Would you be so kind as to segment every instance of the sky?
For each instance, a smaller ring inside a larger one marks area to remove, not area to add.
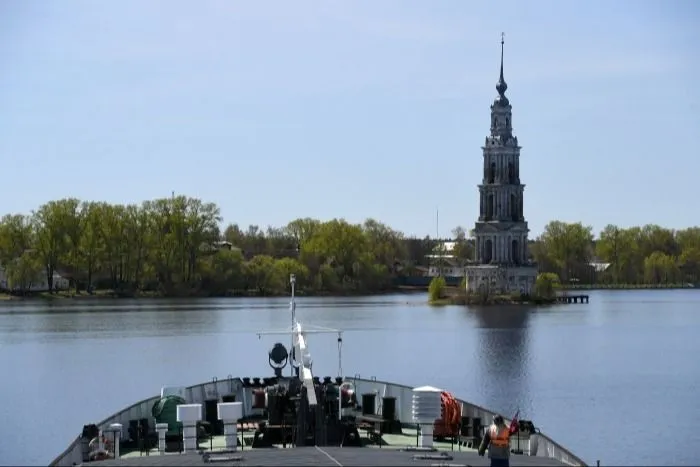
[[[178,193],[218,204],[225,224],[281,226],[298,217],[343,218],[354,223],[373,217],[409,235],[448,235],[458,225],[471,229],[478,214],[478,189],[484,169],[481,147],[489,131],[489,107],[497,94],[501,32],[505,32],[505,77],[513,113],[514,131],[521,146],[521,180],[526,184],[524,210],[534,238],[550,220],[580,221],[598,231],[608,224],[627,226],[653,223],[677,229],[699,224],[700,144],[700,1],[487,1],[444,0],[150,1],[4,0],[0,2],[0,213],[29,213],[46,201],[67,197],[130,204]]]

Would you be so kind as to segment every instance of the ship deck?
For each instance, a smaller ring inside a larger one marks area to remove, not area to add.
[[[211,452],[207,458],[206,454],[193,453],[156,455],[115,459],[93,462],[89,465],[110,466],[201,466],[212,464],[244,466],[295,466],[312,465],[336,467],[349,466],[432,466],[436,465],[465,466],[489,466],[491,461],[486,457],[481,457],[474,451],[460,451],[414,452],[398,449],[387,448],[377,449],[373,448],[327,447],[300,447],[284,449],[267,448],[228,452]],[[510,460],[510,466],[557,466],[566,465],[548,458],[513,455]]]
[[[144,453],[138,450],[122,451],[121,458],[90,462],[89,465],[104,466],[194,466],[210,464],[245,466],[292,466],[296,465],[343,466],[427,466],[435,465],[468,466],[486,466],[491,464],[487,457],[480,457],[475,449],[448,442],[434,442],[433,446],[436,451],[432,452],[411,450],[410,446],[415,446],[416,440],[415,430],[404,429],[402,434],[382,434],[381,445],[370,443],[363,447],[284,447],[280,445],[269,448],[250,448],[251,438],[246,437],[246,445],[234,452],[225,451],[224,436],[215,436],[198,444],[199,451],[188,453],[170,453],[160,454],[156,448]],[[511,455],[510,466],[558,466],[567,465],[550,458],[520,455]],[[361,430],[361,436],[367,434]]]

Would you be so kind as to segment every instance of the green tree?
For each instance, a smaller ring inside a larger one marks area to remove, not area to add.
[[[341,277],[342,269],[340,272],[335,268],[329,264],[321,264],[318,269],[314,282],[315,290],[333,293],[343,292]]]
[[[446,282],[443,276],[439,276],[432,279],[429,285],[428,293],[430,301],[437,301],[443,298],[446,286]]]
[[[595,247],[596,255],[602,260],[610,263],[613,272],[612,276],[614,282],[618,282],[620,277],[620,269],[621,263],[620,258],[625,246],[629,247],[629,245],[622,245],[623,238],[621,229],[614,225],[607,225],[601,233]]]
[[[6,264],[19,257],[26,251],[34,248],[36,239],[34,226],[31,217],[17,214],[13,215],[7,214],[0,221],[0,265]]]
[[[286,227],[287,233],[293,238],[299,248],[314,236],[318,232],[321,222],[315,219],[307,218],[299,218],[288,223]]]
[[[246,274],[248,279],[248,285],[257,291],[261,295],[278,292],[285,287],[285,279],[276,266],[275,261],[271,256],[265,255],[259,255],[252,258],[247,264]]]
[[[550,257],[549,253],[541,239],[533,240],[528,242],[528,250],[530,257],[538,266],[541,271],[549,272],[559,270],[559,268]]]
[[[264,232],[256,225],[250,225],[246,231],[244,237],[243,236],[245,242],[243,246],[245,251],[252,255],[259,255],[268,254],[268,247]]]
[[[692,248],[684,249],[679,258],[679,268],[683,275],[682,279],[686,281],[697,282],[700,277],[700,248],[690,247]]]
[[[210,245],[217,241],[220,237],[219,223],[221,222],[221,217],[219,207],[213,203],[203,203],[200,199],[186,198],[182,197],[185,204],[185,216],[183,230],[183,261],[185,265],[185,278],[186,282],[191,283],[199,279],[198,265],[200,256],[205,246]]]
[[[667,229],[657,225],[646,225],[641,228],[639,237],[642,254],[646,257],[655,252],[661,252],[668,256],[675,257],[680,253],[673,230]]]
[[[660,251],[653,251],[644,261],[644,275],[648,284],[664,284],[675,283],[679,276],[679,270],[676,262],[674,258]]]
[[[240,228],[237,224],[229,224],[224,231],[224,240],[230,242],[232,245],[245,251],[244,249],[245,243],[245,234]]]
[[[317,231],[303,243],[301,249],[302,257],[316,264],[327,264],[338,268],[342,273],[341,281],[351,282],[359,271],[359,260],[361,255],[368,251],[369,242],[360,226],[351,224],[342,219],[334,219],[320,225]]]
[[[124,262],[126,247],[126,207],[121,205],[106,205],[101,211],[101,222],[97,225],[100,237],[103,243],[104,249],[102,253],[103,269],[103,273],[108,279],[108,283],[112,289],[121,289],[122,279],[126,272]]]
[[[30,217],[22,215],[5,215],[0,222],[0,267],[4,268],[7,281],[6,287],[18,293],[24,293],[29,290],[37,280],[41,277],[42,267],[33,248],[36,241],[34,226]]]
[[[457,226],[452,232],[455,245],[452,253],[457,261],[462,264],[464,264],[468,261],[474,258],[474,252],[473,245],[467,237],[467,230],[460,226]]]
[[[266,241],[266,252],[276,258],[284,257],[290,254],[294,254],[297,252],[298,246],[292,237],[287,233],[286,228],[268,227],[265,235]]]
[[[392,229],[386,225],[373,219],[367,219],[363,225],[363,229],[367,239],[367,252],[371,251],[374,261],[368,258],[362,262],[366,264],[372,262],[384,266],[387,271],[395,271],[400,262],[406,257],[407,250],[403,238],[403,234]]]
[[[310,277],[309,269],[295,258],[286,257],[276,260],[274,266],[276,273],[281,279],[281,288],[280,292],[283,292],[287,287],[287,281],[291,274],[296,275],[296,287],[300,289],[308,288],[309,282],[309,275]]]
[[[676,232],[675,238],[678,244],[680,250],[679,261],[679,265],[683,275],[683,280],[693,283],[700,283],[700,227],[693,227]]]
[[[130,289],[139,289],[143,275],[153,271],[147,263],[149,256],[156,247],[153,241],[153,219],[148,204],[141,207],[129,204],[115,214],[122,216],[122,222],[115,225],[121,226],[127,241],[123,248],[117,250],[123,257],[121,264],[122,276],[119,283],[126,283]]]
[[[81,251],[81,241],[83,229],[83,218],[80,209],[80,200],[73,198],[70,198],[59,201],[59,211],[61,218],[61,224],[66,236],[65,255],[61,262],[70,267],[72,272],[69,278],[72,286],[78,288],[75,271],[81,267],[80,259]]]
[[[81,217],[83,221],[80,242],[80,260],[79,267],[85,274],[86,286],[89,291],[92,291],[93,280],[93,276],[96,270],[98,270],[104,258],[104,239],[101,232],[102,226],[102,220],[109,206],[104,203],[88,202],[82,204],[81,213]]]
[[[542,273],[537,276],[534,288],[534,293],[536,297],[549,300],[554,298],[556,296],[556,292],[560,287],[560,281],[558,276],[553,273]]]
[[[44,266],[49,293],[54,293],[54,275],[61,259],[70,257],[72,242],[74,234],[75,200],[71,199],[63,199],[56,201],[51,201],[41,206],[34,214],[35,227],[37,236],[36,247],[39,260]]]
[[[8,289],[23,294],[30,290],[40,277],[43,269],[41,264],[35,251],[31,250],[25,250],[20,256],[7,263],[5,268],[8,281]]]
[[[243,257],[240,250],[229,250],[226,249],[217,251],[202,260],[202,288],[214,296],[228,295],[233,293],[237,290],[243,290],[245,283],[243,265]]]
[[[677,231],[675,237],[676,240],[681,251],[684,251],[690,249],[700,249],[700,227],[692,227],[686,229]]]
[[[567,223],[559,221],[552,221],[546,225],[543,233],[538,240],[541,242],[543,248],[546,252],[547,256],[561,272],[565,280],[567,281],[573,278],[573,272],[579,267],[587,263],[590,258],[591,249],[593,238],[592,227],[584,225],[580,223]]]
[[[644,258],[643,253],[640,248],[640,239],[641,233],[640,229],[635,228],[629,229],[623,229],[613,225],[607,225],[601,233],[599,239],[596,243],[595,251],[597,255],[601,260],[610,263],[610,278],[613,283],[636,283],[639,279],[639,271]]]

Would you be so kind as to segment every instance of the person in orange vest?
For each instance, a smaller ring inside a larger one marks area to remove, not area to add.
[[[488,448],[488,456],[491,461],[491,467],[509,467],[510,447],[510,441],[511,429],[506,425],[502,416],[498,415],[493,417],[493,422],[486,431],[478,450],[478,455],[483,456]]]

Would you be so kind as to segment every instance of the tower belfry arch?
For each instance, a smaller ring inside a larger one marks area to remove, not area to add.
[[[467,267],[467,287],[471,292],[486,288],[500,292],[531,292],[537,275],[537,268],[528,262],[528,225],[524,217],[523,204],[525,185],[520,182],[520,147],[513,131],[512,107],[506,93],[508,86],[504,77],[504,52],[505,34],[501,33],[500,76],[496,85],[497,94],[491,106],[490,131],[482,147],[483,163],[483,180],[478,186],[480,208],[474,231],[475,241],[475,264]]]

